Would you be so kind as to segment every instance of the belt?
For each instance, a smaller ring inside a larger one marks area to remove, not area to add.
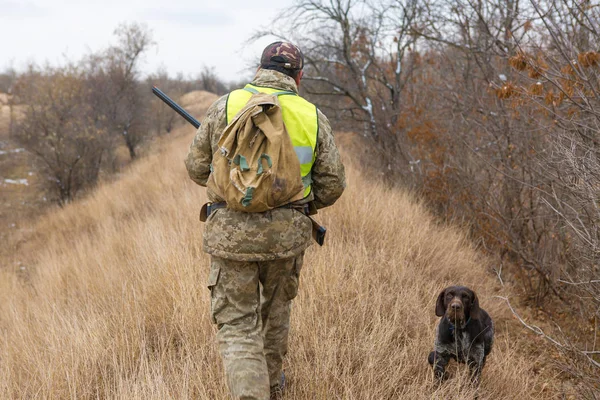
[[[306,215],[310,215],[310,208],[309,204],[288,204],[275,208],[278,209],[293,209],[298,211]],[[205,217],[207,218],[210,214],[219,209],[227,208],[227,202],[217,202],[215,203],[206,203],[206,213]]]
[[[317,209],[313,202],[305,204],[287,204],[276,208],[284,208],[296,210],[306,215],[310,219],[312,226],[312,236],[321,247],[324,243],[326,228],[318,224],[311,216],[317,213]],[[216,210],[227,207],[226,202],[219,202],[215,203],[207,203],[203,205],[200,214],[200,221],[205,222],[209,215]]]

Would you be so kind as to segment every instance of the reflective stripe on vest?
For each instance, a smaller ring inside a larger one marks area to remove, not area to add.
[[[277,95],[281,107],[283,120],[300,163],[302,179],[305,187],[304,197],[307,197],[311,191],[311,172],[316,156],[316,149],[318,129],[318,118],[316,106],[301,97],[294,92],[262,87],[247,85],[244,89],[235,90],[230,93],[227,100],[227,125],[246,104],[252,95],[257,92]]]

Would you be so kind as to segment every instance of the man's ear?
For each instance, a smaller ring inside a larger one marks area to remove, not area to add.
[[[440,317],[444,315],[446,310],[445,303],[444,305],[445,293],[446,289],[442,290],[438,297],[436,304],[435,313],[436,311],[436,316]]]
[[[479,301],[477,295],[473,290],[472,293],[472,300],[470,308],[470,318],[476,320],[480,319],[481,310],[480,312]]]
[[[295,81],[298,87],[300,84],[300,82],[303,76],[303,70],[300,70],[296,76]]]

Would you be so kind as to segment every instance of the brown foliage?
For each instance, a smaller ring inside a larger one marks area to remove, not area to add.
[[[541,77],[543,72],[539,67],[531,65],[529,65],[528,68],[528,76],[533,79],[537,79]]]
[[[519,71],[525,71],[528,66],[529,61],[529,57],[523,53],[519,52],[514,56],[510,58],[509,59],[509,65],[515,69]]]
[[[560,73],[568,77],[565,79],[568,79],[576,75],[576,70],[575,72],[574,66],[576,63],[575,61],[573,65],[569,63],[570,64],[565,65],[560,69]]]
[[[496,94],[499,99],[508,99],[518,94],[518,90],[516,86],[509,82],[504,85],[498,89],[496,89]]]
[[[600,53],[592,51],[588,52],[586,52],[578,54],[578,61],[581,66],[585,68],[588,68],[592,66],[597,66],[600,61]]]
[[[530,85],[528,93],[534,96],[539,96],[543,94],[543,86],[541,82],[537,82]]]

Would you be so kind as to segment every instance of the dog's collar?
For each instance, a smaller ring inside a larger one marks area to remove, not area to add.
[[[453,324],[448,318],[449,328],[450,332],[453,334],[456,329],[455,324]],[[471,317],[470,316],[464,325],[460,327],[460,331],[461,330],[465,329],[470,322],[471,321]]]

